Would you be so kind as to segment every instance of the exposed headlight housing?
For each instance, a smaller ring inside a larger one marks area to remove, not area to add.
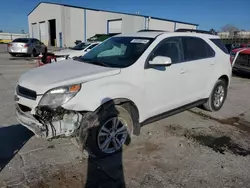
[[[52,89],[45,93],[39,103],[39,106],[47,106],[51,108],[56,108],[66,103],[72,98],[79,92],[81,88],[81,84],[77,84],[75,85],[65,86]]]

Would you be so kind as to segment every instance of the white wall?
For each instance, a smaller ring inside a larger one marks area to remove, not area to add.
[[[57,44],[59,47],[59,32],[62,32],[61,21],[61,6],[59,5],[55,5],[51,4],[41,3],[28,17],[29,31],[30,35],[32,33],[31,26],[32,23],[37,23],[38,26],[39,24],[39,22],[45,21],[46,35],[45,44],[48,45],[49,37],[49,31],[48,20],[55,19],[56,19],[56,32]],[[39,32],[39,28],[37,31],[37,32]],[[39,33],[38,33],[38,37],[39,35]]]
[[[182,28],[187,29],[197,29],[197,26],[193,25],[186,24],[180,23],[176,23],[176,29],[184,29]]]
[[[71,46],[72,46],[76,44],[74,43],[76,40],[80,40],[84,41],[84,11],[83,9],[71,8],[70,15],[70,31],[71,35],[70,39],[71,39],[68,44]]]
[[[31,35],[31,24],[36,22],[39,27],[39,23],[45,21],[46,34],[44,43],[48,45],[49,37],[49,24],[48,20],[56,19],[56,30],[57,46],[60,46],[59,32],[62,32],[63,41],[62,39],[63,46],[73,46],[76,40],[80,40],[85,41],[85,34],[87,39],[97,34],[107,34],[107,24],[108,20],[122,19],[122,33],[131,33],[146,28],[145,23],[145,18],[141,16],[107,12],[83,9],[51,4],[41,3],[28,17],[29,27],[29,31]],[[155,29],[173,31],[175,27],[175,23],[170,21],[160,20],[154,19],[150,19],[149,24],[149,29]],[[176,29],[181,28],[187,28],[192,29],[196,28],[196,26],[185,24],[176,23]],[[86,21],[86,29],[84,28],[85,24],[85,19]],[[86,10],[86,19],[84,17]]]
[[[86,32],[87,38],[94,36],[96,34],[103,34],[107,33],[107,21],[109,20],[118,19],[122,19],[122,33],[126,33],[135,32],[139,30],[144,29],[144,17],[138,16],[134,16],[122,14],[114,13],[99,11],[90,10],[86,10],[87,24],[86,22],[87,30],[87,34]]]
[[[174,31],[174,24],[175,26],[174,22],[167,21],[163,20],[153,19],[149,19],[148,26],[149,24],[149,29],[158,30]]]
[[[26,38],[30,36],[27,34],[12,33],[0,33],[0,42],[4,42],[5,43],[10,42],[15,39],[18,38]]]

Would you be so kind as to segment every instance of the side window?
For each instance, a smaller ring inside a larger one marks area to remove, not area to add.
[[[227,49],[223,43],[220,39],[210,39],[213,43],[219,47],[224,53],[229,54],[228,50]]]
[[[183,37],[184,51],[184,57],[185,61],[189,61],[201,59],[213,57],[215,54],[214,50],[203,40],[201,38],[193,37]]]
[[[169,38],[159,44],[159,45],[154,51],[150,59],[152,59],[157,56],[163,56],[168,57],[171,59],[172,63],[178,63],[182,61],[183,61],[183,53],[182,42],[181,38],[177,37],[173,37],[175,38]]]

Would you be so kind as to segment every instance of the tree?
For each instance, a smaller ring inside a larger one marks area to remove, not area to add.
[[[1,33],[4,31],[0,30],[0,34]]]
[[[236,26],[229,24],[226,25],[222,27],[221,28],[222,31],[224,32],[228,32],[232,33],[236,31],[240,31],[239,30]]]

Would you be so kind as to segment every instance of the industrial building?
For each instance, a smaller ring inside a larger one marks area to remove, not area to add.
[[[73,46],[76,40],[87,41],[88,38],[92,37],[96,34],[126,33],[137,32],[138,30],[147,29],[173,31],[180,28],[197,29],[198,25],[184,22],[165,19],[152,17],[138,14],[123,13],[103,10],[100,10],[56,3],[40,2],[28,15],[29,32],[31,37],[38,38],[47,45],[52,46]]]

